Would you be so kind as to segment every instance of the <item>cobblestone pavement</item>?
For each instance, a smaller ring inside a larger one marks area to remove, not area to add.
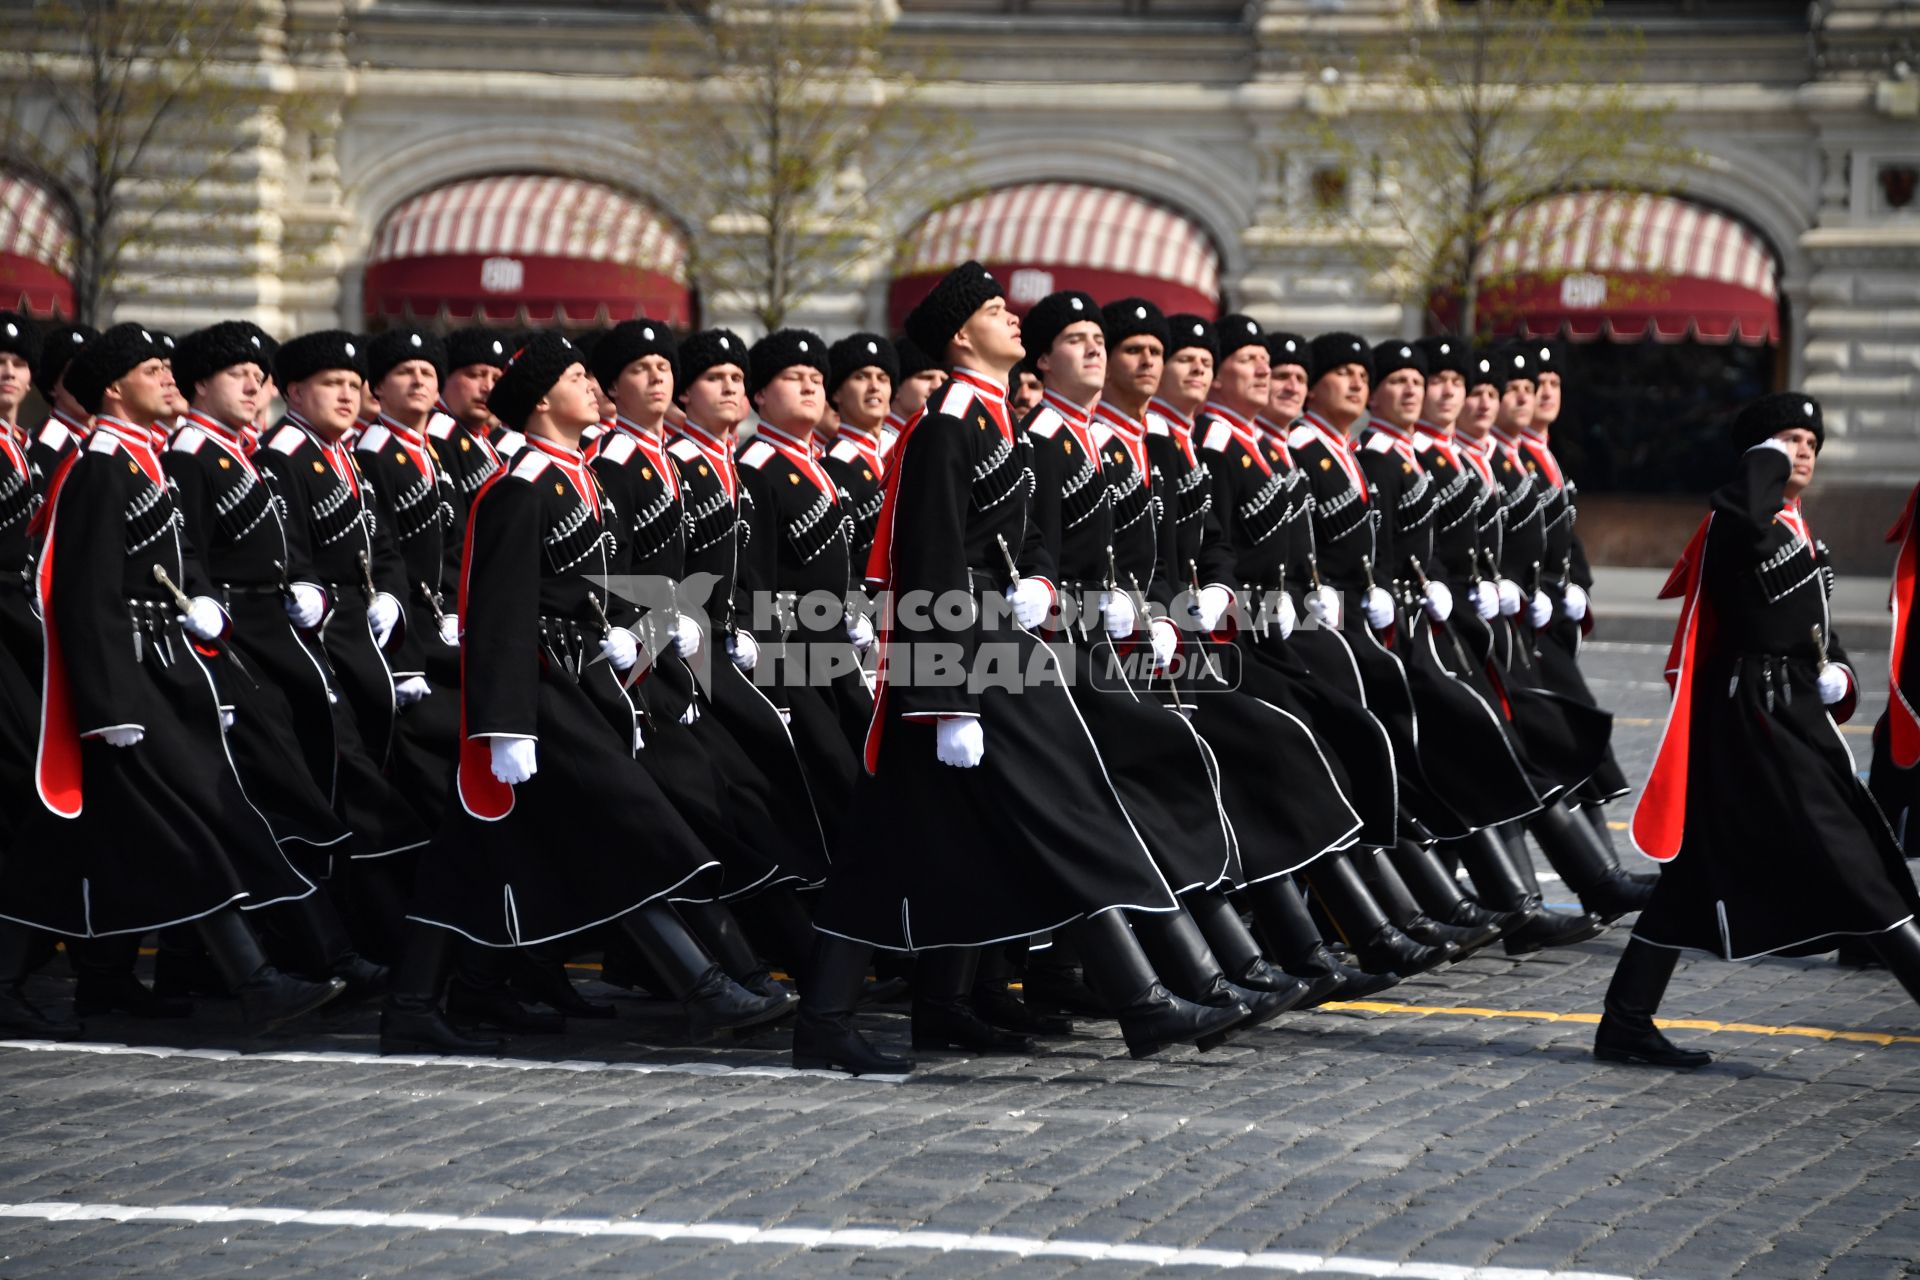
[[[1519,1276],[1888,1277],[1919,1275],[1920,1014],[1886,975],[1815,960],[1683,963],[1665,1012],[1703,1024],[1674,1036],[1717,1052],[1716,1065],[1691,1076],[1597,1065],[1588,1054],[1593,1019],[1624,933],[1518,961],[1484,955],[1394,988],[1375,1006],[1292,1015],[1203,1056],[1187,1048],[1132,1062],[1110,1023],[1021,1059],[936,1058],[904,1082],[788,1072],[778,1031],[723,1048],[687,1049],[635,1020],[580,1025],[564,1039],[521,1039],[503,1064],[379,1061],[366,1011],[304,1035],[248,1042],[217,1002],[194,1025],[99,1022],[95,1035],[132,1046],[0,1047],[0,1276],[729,1276],[1296,1274],[1519,1280]],[[1596,688],[1617,707],[1627,772],[1643,777],[1664,705],[1656,648],[1618,646],[1591,652]],[[881,1010],[866,1019],[880,1041],[904,1042],[905,1017]],[[1871,703],[1851,738],[1864,768]]]

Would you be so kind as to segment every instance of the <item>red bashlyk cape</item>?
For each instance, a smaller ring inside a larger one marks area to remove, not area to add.
[[[491,764],[491,738],[471,738],[467,731],[465,690],[466,686],[465,665],[466,644],[463,635],[461,647],[461,704],[459,760],[457,768],[457,788],[462,805],[470,815],[483,821],[499,821],[510,813],[514,804],[514,790],[511,784],[503,783],[493,774]],[[474,518],[481,502],[498,482],[510,475],[510,468],[502,467],[486,480],[475,493],[465,531],[457,615],[467,617],[473,535],[478,522]]]
[[[915,428],[926,417],[924,405],[898,434],[889,453],[890,466],[883,471],[883,499],[865,572],[866,585],[882,594],[884,606],[881,612],[878,636],[874,708],[864,743],[864,763],[869,775],[877,769],[886,708],[888,656],[892,626],[892,596],[893,572],[891,543],[900,477],[904,469],[904,450]]]
[[[42,803],[55,815],[68,819],[79,818],[83,807],[82,771],[80,742],[52,604],[51,586],[55,547],[54,535],[57,504],[63,484],[79,454],[78,449],[63,462],[51,482],[41,516],[36,516],[32,532],[42,534],[44,539],[36,574],[37,593],[42,603],[44,625],[43,662],[43,692],[36,769],[36,786]]]
[[[1899,768],[1910,769],[1920,762],[1920,717],[1901,681],[1907,643],[1907,631],[1916,606],[1916,579],[1920,577],[1920,531],[1916,531],[1916,507],[1920,505],[1920,487],[1916,487],[1896,524],[1889,531],[1885,540],[1899,543],[1889,606],[1892,617],[1889,669],[1890,675],[1888,713],[1889,739],[1893,762]]]
[[[1684,838],[1691,729],[1692,694],[1695,662],[1702,645],[1712,645],[1715,631],[1714,613],[1702,592],[1708,537],[1713,515],[1705,516],[1657,598],[1683,597],[1681,609],[1664,671],[1673,691],[1672,702],[1653,765],[1629,826],[1634,846],[1655,861],[1669,861],[1678,855]]]

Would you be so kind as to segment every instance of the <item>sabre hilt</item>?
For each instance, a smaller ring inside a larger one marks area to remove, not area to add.
[[[612,629],[610,621],[596,593],[589,590],[586,595],[586,600],[601,628],[601,633],[603,637],[610,633]]]
[[[179,609],[184,613],[190,613],[193,603],[192,599],[176,584],[163,566],[156,564],[153,568],[153,578],[170,593]]]
[[[370,606],[378,593],[375,584],[368,553],[364,549],[357,552],[357,559],[361,571],[363,592]]]
[[[1003,534],[996,534],[995,537],[1010,576],[1010,586],[1016,588],[1020,586],[1022,581],[1015,559]]]
[[[430,608],[437,623],[444,624],[446,617],[441,604],[439,594],[432,589],[426,581],[421,580],[417,585],[424,601]]]
[[[1811,637],[1815,647],[1818,659],[1818,665],[1823,668],[1829,664],[1827,644],[1823,628],[1820,624],[1813,624],[1811,628]]]

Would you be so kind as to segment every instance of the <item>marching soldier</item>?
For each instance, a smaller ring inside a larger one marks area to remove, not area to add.
[[[41,655],[40,622],[25,583],[31,558],[30,525],[41,500],[28,455],[28,437],[17,421],[21,405],[31,386],[32,368],[38,349],[38,335],[30,319],[15,312],[0,312],[0,646],[18,673],[27,679],[28,720],[38,717],[31,691],[38,678]]]
[[[891,444],[884,431],[899,367],[892,343],[880,335],[861,332],[842,339],[830,347],[828,395],[839,416],[839,427],[822,463],[850,502],[853,521],[851,563],[862,573],[870,552],[884,489],[885,455]]]
[[[40,336],[39,351],[33,367],[33,385],[50,408],[49,418],[33,433],[28,444],[28,457],[35,477],[36,491],[44,498],[61,464],[76,452],[90,432],[87,413],[65,386],[64,375],[72,359],[86,344],[99,336],[98,331],[87,325],[69,324],[57,326]]]
[[[909,334],[894,337],[893,343],[898,364],[898,375],[894,381],[891,405],[882,432],[884,459],[908,424],[920,413],[934,392],[944,384],[948,376],[943,364],[920,349]]]
[[[1829,578],[1800,501],[1813,476],[1824,434],[1820,406],[1799,392],[1766,395],[1744,407],[1733,424],[1733,444],[1744,451],[1661,593],[1683,599],[1667,668],[1674,692],[1669,722],[1630,828],[1637,848],[1665,864],[1610,984],[1593,1051],[1601,1060],[1686,1068],[1704,1066],[1711,1056],[1673,1045],[1652,1022],[1681,949],[1706,950],[1727,959],[1829,951],[1837,939],[1860,938],[1871,946],[1911,995],[1920,1001],[1920,899],[1898,843],[1856,773],[1853,758],[1834,726],[1853,712],[1859,690],[1828,611]]]
[[[776,1017],[788,1007],[786,995],[754,995],[729,978],[668,906],[668,897],[707,900],[719,889],[719,867],[634,758],[632,733],[609,723],[602,704],[619,699],[638,674],[632,608],[604,595],[613,532],[580,441],[600,414],[580,351],[562,336],[538,335],[522,346],[488,397],[494,415],[529,439],[519,458],[484,487],[471,509],[457,611],[463,620],[460,756],[456,803],[422,859],[409,938],[382,1021],[382,1051],[466,1051],[498,1043],[463,1035],[447,1023],[438,1006],[458,937],[495,949],[536,945],[613,922],[636,943],[687,1010],[694,1038]]]
[[[456,330],[445,339],[446,374],[440,384],[440,412],[430,416],[427,429],[441,464],[459,494],[462,514],[480,488],[518,447],[518,435],[497,430],[486,399],[513,351],[500,335],[482,328]]]
[[[909,316],[908,331],[923,351],[941,351],[955,375],[897,444],[869,576],[893,594],[880,694],[855,803],[859,819],[847,826],[815,922],[842,942],[824,944],[795,1035],[795,1063],[886,1070],[847,1021],[865,969],[867,945],[939,953],[922,958],[913,1011],[917,1045],[1007,1048],[967,1005],[978,946],[1069,926],[1086,964],[1087,982],[1119,1018],[1131,1052],[1142,1057],[1170,1043],[1211,1038],[1246,1020],[1249,1009],[1198,1006],[1167,992],[1126,923],[1127,910],[1174,911],[1179,906],[1127,817],[1042,643],[1032,632],[1052,611],[1055,595],[1030,544],[1027,510],[1033,487],[1005,401],[1008,375],[1025,352],[1001,288],[978,262],[951,271]],[[1033,672],[1008,686],[995,672]]]
[[[230,625],[181,532],[179,514],[154,444],[174,394],[161,347],[137,324],[121,324],[89,342],[63,372],[62,385],[97,427],[54,485],[37,574],[46,623],[45,697],[36,774],[38,796],[15,846],[0,875],[5,918],[79,939],[134,943],[146,932],[189,923],[197,928],[251,1028],[269,1029],[322,1005],[345,989],[339,978],[311,983],[270,966],[242,912],[303,898],[316,890],[288,861],[236,776],[222,733],[225,714],[207,661],[224,647]],[[84,967],[76,1004],[86,1005],[90,979],[137,985],[126,966],[109,970]],[[112,1007],[139,1002],[111,991],[97,1000]]]

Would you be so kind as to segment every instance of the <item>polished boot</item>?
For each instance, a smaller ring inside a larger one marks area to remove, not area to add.
[[[160,996],[139,981],[134,972],[141,936],[127,933],[115,936],[69,940],[69,953],[77,976],[73,1004],[77,1017],[119,1014],[139,1019],[179,1019],[192,1016],[192,1001]]]
[[[618,1011],[610,1004],[589,1000],[574,986],[561,957],[533,948],[519,948],[512,951],[508,966],[510,988],[523,1002],[544,1004],[568,1018],[612,1019]]]
[[[477,1054],[499,1052],[504,1042],[497,1037],[473,1036],[454,1027],[441,1010],[441,996],[451,974],[456,949],[465,941],[452,931],[410,920],[397,966],[392,974],[379,1023],[379,1045],[381,1054]]]
[[[1527,820],[1528,829],[1562,879],[1577,893],[1586,911],[1608,922],[1645,907],[1651,896],[1652,886],[1632,879],[1609,858],[1607,849],[1597,841],[1590,824],[1574,816],[1562,803],[1548,804]]]
[[[1911,919],[1894,929],[1871,935],[1865,939],[1880,957],[1887,968],[1916,1002],[1920,1004],[1920,925]]]
[[[811,915],[799,892],[788,886],[779,886],[761,892],[731,908],[740,918],[748,937],[758,941],[757,951],[785,970],[794,986],[804,992],[807,982],[807,966],[815,952],[817,932],[813,927]]]
[[[774,978],[769,967],[760,959],[738,920],[723,903],[708,902],[677,904],[676,909],[693,933],[720,964],[730,978],[755,995],[783,1000],[790,1010],[799,1003],[797,995]]]
[[[776,1019],[790,1011],[790,1001],[783,996],[762,996],[749,991],[731,979],[697,940],[670,906],[656,901],[619,917],[620,928],[638,947],[648,963],[687,1011],[690,1040],[700,1044],[720,1030],[748,1027]]]
[[[1605,997],[1603,1016],[1595,1034],[1594,1056],[1601,1061],[1693,1069],[1708,1065],[1712,1059],[1707,1052],[1681,1049],[1666,1038],[1652,1021],[1677,962],[1678,951],[1654,946],[1636,938],[1629,938]]]
[[[970,1002],[980,950],[973,947],[948,947],[919,953],[916,964],[912,1013],[912,1044],[916,1050],[939,1051],[951,1048],[974,1053],[1031,1053],[1032,1042],[1024,1035],[994,1027],[981,1018]]]
[[[163,998],[181,1000],[202,997],[226,999],[231,997],[192,925],[170,927],[158,933],[152,987],[155,994]]]
[[[1415,941],[1430,946],[1453,946],[1457,952],[1456,958],[1462,958],[1499,937],[1499,930],[1488,926],[1462,927],[1436,920],[1426,912],[1387,854],[1379,850],[1365,850],[1351,854],[1366,884],[1379,902],[1393,925]]]
[[[1318,859],[1306,872],[1309,884],[1344,936],[1362,968],[1374,973],[1393,972],[1404,978],[1429,970],[1458,957],[1457,948],[1430,946],[1414,941],[1394,926],[1353,865],[1338,854]]]
[[[1468,897],[1443,859],[1442,852],[1402,839],[1387,855],[1427,914],[1439,922],[1467,929],[1491,927],[1500,935],[1520,923],[1523,917],[1515,913],[1495,911]]]
[[[1394,973],[1371,974],[1341,962],[1326,946],[1297,887],[1289,877],[1273,877],[1249,886],[1244,892],[1267,952],[1277,958],[1285,972],[1308,981],[1321,995],[1307,997],[1299,1007],[1310,1008],[1334,1000],[1360,1000],[1388,989],[1401,979]],[[1338,984],[1327,990],[1329,977]]]
[[[1197,890],[1183,897],[1183,902],[1227,976],[1238,986],[1252,990],[1296,995],[1289,1008],[1298,1008],[1325,1001],[1339,986],[1339,978],[1327,974],[1312,980],[1292,975],[1266,959],[1252,933],[1225,895],[1211,890]]]
[[[821,933],[807,962],[808,981],[802,988],[800,1005],[793,1032],[792,1062],[796,1069],[837,1069],[853,1074],[904,1074],[915,1067],[911,1059],[877,1050],[853,1024],[854,1010],[861,997],[872,948],[844,938]]]
[[[24,986],[34,942],[33,932],[25,926],[9,921],[0,921],[0,1034],[50,1040],[72,1040],[81,1036],[83,1029],[78,1021],[61,1018],[44,1010],[26,996]]]
[[[243,1021],[255,1033],[273,1030],[323,1006],[340,995],[347,986],[339,977],[314,982],[283,973],[270,965],[248,923],[237,908],[225,907],[195,922],[211,956],[240,1003]]]
[[[1210,1039],[1245,1021],[1252,1013],[1243,1004],[1221,1009],[1194,1003],[1172,993],[1163,986],[1120,910],[1108,910],[1077,922],[1070,928],[1082,953],[1088,984],[1117,1017],[1131,1057],[1148,1057],[1169,1045]]]
[[[1623,870],[1612,828],[1607,816],[1606,806],[1602,804],[1576,805],[1579,814],[1586,819],[1593,830],[1599,844],[1606,852],[1610,866],[1617,870]],[[1658,882],[1658,870],[1645,872],[1625,872],[1629,879],[1650,886]]]
[[[513,962],[509,951],[467,943],[460,947],[454,976],[447,988],[446,1011],[448,1018],[461,1025],[483,1025],[511,1033],[535,1035],[560,1034],[566,1030],[564,1016],[552,1010],[531,1008],[518,998],[507,979]]]
[[[1522,921],[1506,933],[1503,944],[1508,955],[1519,956],[1550,947],[1570,945],[1593,938],[1604,930],[1604,924],[1590,915],[1561,913],[1545,908],[1516,865],[1508,843],[1497,830],[1485,829],[1450,844],[1457,850],[1474,883],[1479,898],[1495,909],[1520,915]]]
[[[1055,931],[1047,947],[1029,950],[1026,974],[1023,979],[1023,998],[1029,1009],[1039,1013],[1106,1020],[1112,1016],[1088,986],[1078,950],[1066,931]]]
[[[1224,1009],[1237,1005],[1248,1010],[1248,1016],[1236,1026],[1195,1040],[1203,1052],[1224,1043],[1231,1031],[1262,1024],[1295,1007],[1306,992],[1306,984],[1293,982],[1282,992],[1258,991],[1233,983],[1207,944],[1204,936],[1192,918],[1183,910],[1174,912],[1141,913],[1131,918],[1133,932],[1165,984],[1177,995],[1201,1005]]]
[[[309,972],[329,975],[344,981],[345,989],[336,1005],[341,1006],[359,1002],[384,994],[391,982],[388,967],[373,962],[355,951],[347,930],[332,902],[322,891],[317,890],[300,899],[269,908],[298,940],[310,957]]]
[[[981,949],[970,998],[974,1011],[991,1026],[1028,1036],[1069,1036],[1074,1033],[1071,1018],[1036,1012],[1010,990],[1010,983],[1017,973],[1011,948],[1016,946],[1024,953],[1025,940],[1017,944],[1002,944]]]

